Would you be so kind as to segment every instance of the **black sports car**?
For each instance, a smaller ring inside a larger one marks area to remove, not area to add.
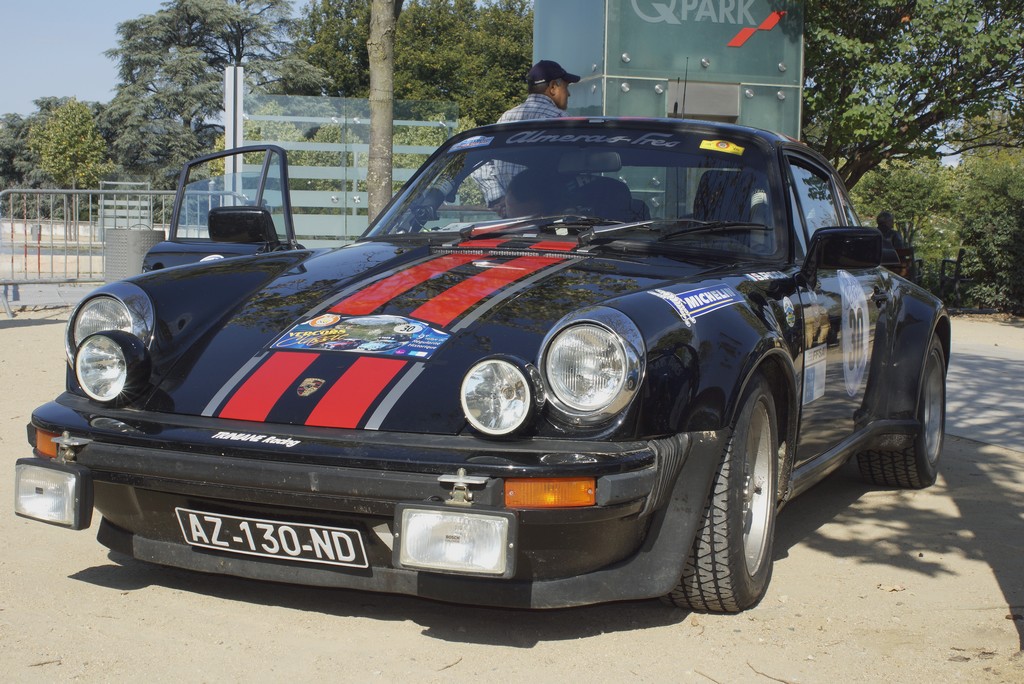
[[[454,137],[432,156],[356,243],[337,249],[279,251],[151,272],[99,288],[74,310],[67,329],[68,390],[34,412],[27,432],[35,456],[17,461],[16,511],[24,516],[76,529],[88,528],[94,506],[102,515],[97,538],[115,551],[158,564],[267,580],[400,593],[466,603],[543,608],[660,596],[681,607],[731,613],[756,605],[771,575],[776,513],[785,503],[854,457],[868,480],[895,487],[932,485],[942,447],[950,324],[942,303],[924,290],[880,267],[881,236],[860,223],[836,173],[820,156],[793,140],[744,127],[678,120],[565,118],[484,127]]]

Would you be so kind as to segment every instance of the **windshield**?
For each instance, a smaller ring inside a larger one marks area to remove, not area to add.
[[[587,242],[645,242],[774,258],[785,253],[782,206],[771,183],[770,152],[753,138],[721,139],[703,129],[690,131],[615,127],[582,122],[538,125],[530,130],[493,131],[459,140],[433,159],[366,235],[376,237],[415,234],[478,234],[514,230],[520,234],[587,234]]]

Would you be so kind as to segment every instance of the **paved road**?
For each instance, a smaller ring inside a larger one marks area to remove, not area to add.
[[[952,351],[947,379],[947,433],[1024,453],[1024,321],[993,322],[974,318],[954,317]]]

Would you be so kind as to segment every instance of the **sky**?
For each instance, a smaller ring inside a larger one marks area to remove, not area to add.
[[[0,0],[0,114],[14,113],[26,116],[36,111],[33,101],[42,97],[75,97],[82,101],[107,102],[112,99],[118,79],[115,62],[102,54],[117,45],[116,24],[160,9],[162,0]]]

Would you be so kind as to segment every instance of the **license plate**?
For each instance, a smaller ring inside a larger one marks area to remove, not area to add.
[[[189,545],[240,554],[359,568],[365,568],[369,566],[360,532],[354,529],[243,517],[193,510],[179,507],[175,509],[184,539]]]

